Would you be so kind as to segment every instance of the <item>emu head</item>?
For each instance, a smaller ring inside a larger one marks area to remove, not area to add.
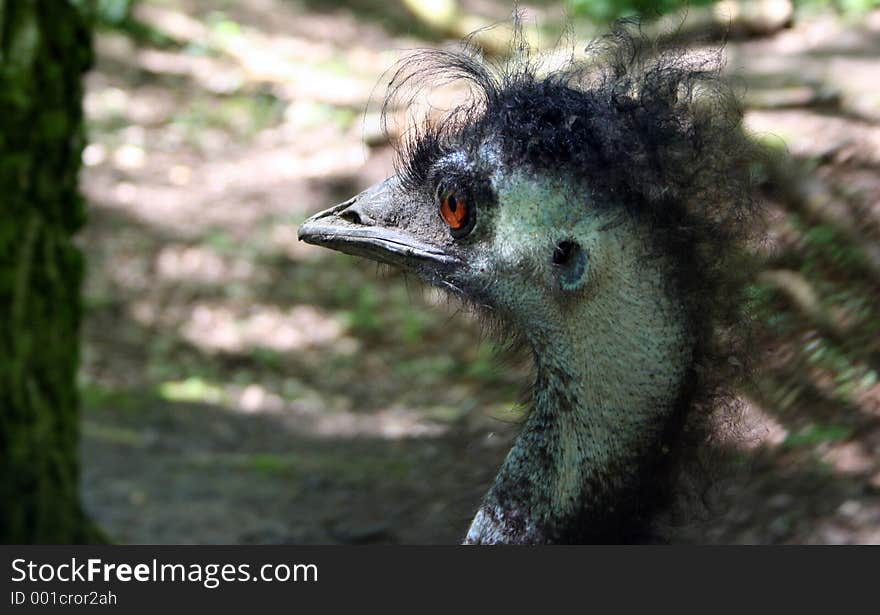
[[[518,38],[516,55],[503,67],[489,68],[472,49],[418,52],[401,63],[390,82],[386,108],[412,101],[404,96],[434,83],[463,80],[471,86],[472,97],[440,120],[413,130],[398,151],[397,174],[345,202],[317,214],[300,226],[299,239],[414,271],[419,277],[528,330],[569,319],[572,303],[593,297],[600,285],[620,283],[622,250],[643,267],[657,268],[665,286],[682,296],[683,305],[698,330],[707,307],[715,303],[730,247],[743,233],[742,217],[752,204],[746,191],[749,171],[739,130],[740,113],[732,94],[718,81],[719,54],[689,55],[675,49],[650,57],[642,40],[620,23],[612,34],[588,47],[588,62],[575,62],[545,75]]]

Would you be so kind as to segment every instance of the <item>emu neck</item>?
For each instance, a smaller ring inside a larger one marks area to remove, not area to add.
[[[646,505],[643,490],[663,454],[663,434],[683,397],[683,383],[691,361],[691,346],[680,304],[667,294],[660,262],[647,263],[622,249],[615,263],[617,267],[614,279],[605,280],[590,295],[556,318],[544,319],[526,330],[535,356],[536,377],[530,415],[475,518],[465,543],[619,542],[632,540]]]

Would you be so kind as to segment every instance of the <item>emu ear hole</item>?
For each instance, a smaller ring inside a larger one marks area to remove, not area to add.
[[[555,246],[552,259],[553,264],[559,278],[562,289],[569,292],[575,291],[583,287],[588,278],[589,268],[589,256],[575,240],[565,240],[560,242]]]

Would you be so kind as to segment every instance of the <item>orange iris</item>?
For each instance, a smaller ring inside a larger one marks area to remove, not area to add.
[[[440,206],[440,213],[443,219],[450,228],[454,230],[458,230],[465,226],[467,219],[467,204],[465,200],[457,198],[454,194],[448,194],[442,198]]]

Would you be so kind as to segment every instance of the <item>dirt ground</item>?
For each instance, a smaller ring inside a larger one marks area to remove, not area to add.
[[[114,540],[125,543],[457,543],[516,432],[517,403],[529,369],[494,363],[492,341],[481,339],[479,326],[439,296],[398,273],[296,242],[297,225],[313,212],[347,197],[391,172],[392,152],[377,133],[375,113],[366,109],[383,73],[406,49],[443,43],[370,2],[350,2],[330,9],[317,2],[160,0],[140,4],[136,16],[170,40],[137,43],[120,31],[104,30],[96,37],[97,63],[89,77],[86,103],[91,143],[84,153],[83,185],[91,217],[80,241],[89,261],[83,366],[83,492],[88,511]],[[746,94],[748,128],[769,147],[785,147],[806,172],[805,188],[792,198],[768,180],[765,196],[773,211],[767,265],[754,294],[765,329],[754,351],[759,368],[757,385],[744,393],[751,431],[734,444],[743,469],[725,489],[725,511],[681,536],[682,541],[720,543],[880,543],[880,260],[875,259],[880,227],[880,11],[853,22],[816,15],[770,37],[728,43],[728,71]],[[503,3],[464,3],[493,19],[506,13]],[[545,7],[535,18],[549,24],[559,17]]]

